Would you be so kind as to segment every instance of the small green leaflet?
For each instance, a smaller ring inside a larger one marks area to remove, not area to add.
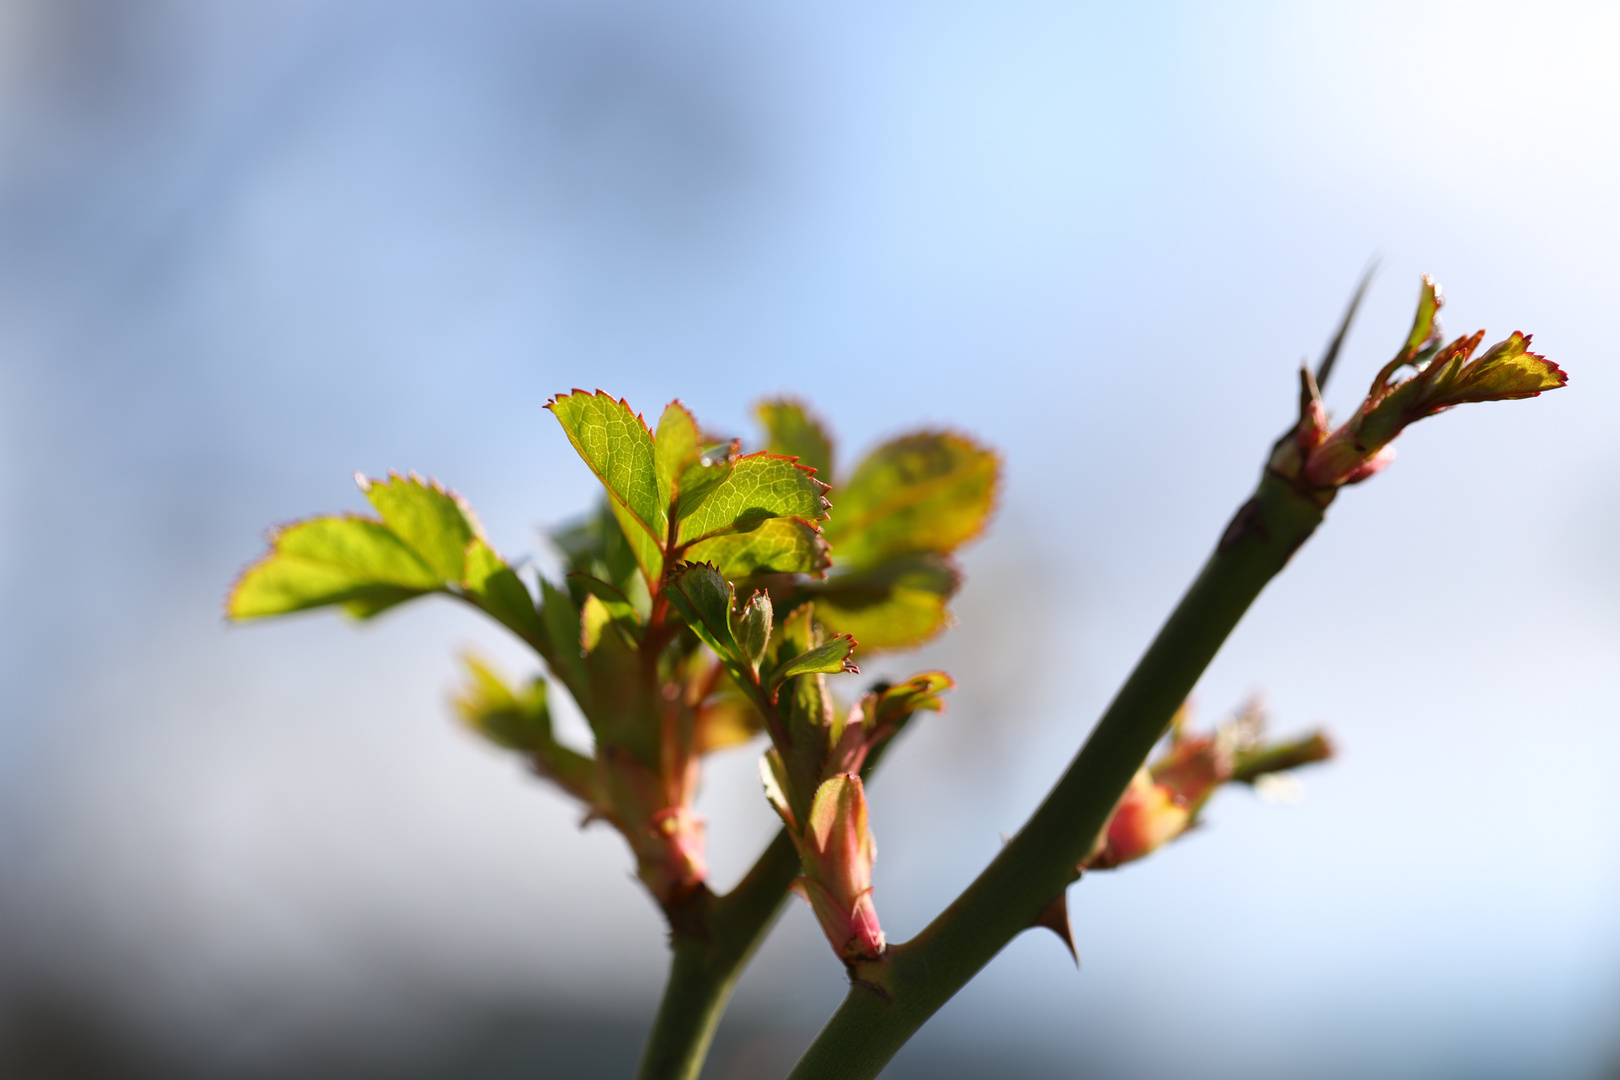
[[[694,564],[682,567],[673,574],[664,590],[664,594],[694,633],[724,661],[734,664],[741,662],[741,651],[733,633],[731,614],[734,598],[734,589],[716,567],[706,564]]]
[[[667,503],[660,500],[654,437],[642,418],[622,399],[616,400],[599,389],[594,395],[577,389],[573,393],[558,396],[545,406],[557,417],[573,446],[605,487],[616,515],[644,573],[654,582],[662,573],[662,549],[667,533]]]
[[[772,672],[768,689],[773,697],[785,681],[796,676],[811,674],[827,674],[843,672],[859,673],[859,669],[850,658],[858,643],[846,633],[832,638],[820,645],[787,661]]]
[[[383,522],[431,568],[441,581],[461,581],[465,575],[467,547],[473,539],[482,535],[482,529],[469,507],[460,498],[437,483],[425,481],[413,472],[407,479],[391,473],[386,481],[374,481],[356,472],[355,482],[382,517]]]
[[[869,568],[893,556],[924,551],[947,553],[981,532],[995,503],[1000,465],[995,453],[953,433],[923,433],[899,438],[877,449],[859,465],[849,482],[837,492],[835,511],[825,530],[839,568],[852,570]]]
[[[683,518],[680,524],[680,543],[685,547],[722,533],[746,531],[767,519],[796,518],[806,521],[817,521],[827,518],[828,504],[823,494],[828,488],[813,477],[811,470],[784,457],[758,453],[735,459],[727,476],[694,506],[682,505]]]
[[[554,738],[544,678],[535,677],[523,689],[514,691],[484,661],[470,655],[462,657],[468,681],[453,703],[464,722],[496,745],[525,754],[541,772],[558,782],[563,788],[589,804],[595,801],[595,763],[591,758],[558,743]]]
[[[434,592],[450,593],[476,605],[531,642],[542,634],[541,622],[526,587],[485,541],[476,517],[456,495],[414,474],[404,478],[392,474],[385,482],[356,477],[362,489],[384,517],[382,521],[350,515],[321,517],[295,523],[272,534],[270,552],[245,571],[226,600],[229,619],[259,618],[336,605],[357,618],[368,618],[406,600]]]
[[[803,402],[788,397],[761,402],[756,408],[756,414],[768,432],[767,450],[770,454],[796,457],[800,464],[816,469],[817,479],[828,485],[833,485],[833,444],[823,424],[810,414]]]
[[[822,534],[814,524],[797,518],[768,518],[743,531],[724,533],[694,544],[684,552],[686,559],[712,563],[727,577],[740,578],[759,573],[799,573],[822,574],[830,564],[828,546]]]
[[[815,598],[817,618],[832,629],[853,634],[867,650],[907,648],[924,643],[950,623],[947,603],[960,586],[960,575],[946,555],[928,552],[897,556],[866,570],[835,574],[821,582],[806,583],[804,592]]]

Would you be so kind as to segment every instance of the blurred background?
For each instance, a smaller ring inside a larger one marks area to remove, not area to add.
[[[1320,352],[1368,260],[1382,266],[1328,398],[1342,413],[1403,336],[1423,270],[1446,286],[1450,330],[1530,331],[1573,383],[1537,402],[1471,407],[1411,430],[1395,468],[1339,499],[1326,527],[1255,607],[1199,687],[1206,722],[1263,688],[1281,734],[1325,722],[1344,748],[1294,807],[1223,795],[1200,832],[1148,862],[1087,880],[1070,894],[1083,972],[1047,934],[1020,937],[895,1060],[892,1077],[1605,1078],[1620,1075],[1620,816],[1613,799],[1620,692],[1620,372],[1612,346],[1620,281],[1620,13],[1610,4],[805,4],[319,0],[0,0],[0,1076],[30,1078],[628,1076],[662,979],[661,926],[619,839],[458,728],[446,708],[459,648],[477,647],[525,673],[522,653],[462,610],[430,602],[358,629],[328,615],[226,630],[220,600],[273,521],[364,506],[349,474],[412,468],[454,484],[478,508],[498,548],[552,566],[541,532],[591,505],[595,486],[542,404],[568,387],[606,388],[650,414],[678,394],[714,429],[754,437],[750,404],[766,392],[803,392],[838,430],[844,459],[907,427],[950,424],[1004,449],[1006,491],[996,526],[969,554],[959,627],[921,656],[873,659],[869,675],[947,664],[961,682],[948,714],[918,725],[873,788],[878,903],[891,938],[908,938],[978,871],[1054,779],[1204,557],[1294,410],[1296,365]],[[794,903],[745,979],[706,1075],[721,1080],[780,1077],[842,995],[843,977],[806,910]],[[704,790],[718,884],[736,879],[772,831],[749,749],[719,757]]]

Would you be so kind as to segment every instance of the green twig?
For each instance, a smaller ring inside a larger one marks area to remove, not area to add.
[[[738,977],[771,927],[793,880],[801,873],[800,857],[787,831],[781,829],[745,877],[731,892],[718,898],[704,888],[667,911],[671,927],[671,966],[664,993],[637,1072],[637,1080],[696,1080]],[[872,749],[861,771],[867,779],[896,741],[892,737]]]
[[[671,967],[664,994],[637,1073],[638,1080],[696,1080],[737,978],[764,937],[780,909],[790,883],[799,874],[799,857],[787,832],[780,831],[741,883],[731,892],[718,898],[704,888],[669,911],[671,922]]]
[[[1244,612],[1321,521],[1328,494],[1300,492],[1269,472],[1232,522],[1219,545],[1060,780],[1029,821],[967,890],[913,940],[890,949],[882,960],[857,966],[848,996],[793,1071],[789,1080],[852,1080],[875,1077],[902,1045],[1017,934],[1030,926],[1072,880],[1127,785]]]

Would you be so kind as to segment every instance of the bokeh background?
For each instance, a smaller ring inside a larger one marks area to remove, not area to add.
[[[1403,335],[1422,270],[1443,281],[1450,329],[1525,330],[1572,374],[1571,388],[1533,402],[1463,409],[1409,432],[1396,467],[1336,503],[1328,526],[1263,597],[1199,687],[1205,720],[1263,688],[1282,732],[1327,722],[1345,749],[1295,807],[1224,795],[1201,832],[1149,862],[1087,880],[1071,894],[1083,972],[1046,935],[1021,937],[896,1059],[891,1076],[1606,1078],[1620,1071],[1620,724],[1620,389],[1614,342],[1620,281],[1620,13],[1611,5],[846,3],[816,4],[307,0],[4,0],[0,5],[0,1074],[11,1078],[628,1076],[662,976],[661,927],[618,839],[456,727],[446,707],[457,649],[476,647],[523,672],[521,652],[448,603],[412,607],[359,630],[327,615],[227,631],[220,598],[273,521],[363,506],[349,472],[412,468],[455,484],[479,509],[498,548],[552,565],[540,533],[591,503],[593,482],[542,405],[555,391],[603,386],[650,413],[678,394],[713,428],[753,436],[750,404],[765,392],[801,391],[834,423],[845,456],[921,423],[963,428],[1006,452],[1000,519],[969,556],[959,627],[922,656],[876,659],[869,673],[948,664],[962,682],[949,714],[918,726],[873,787],[878,902],[891,937],[909,937],[977,871],[1040,798],[1207,552],[1293,409],[1296,364],[1321,350],[1364,265],[1382,266],[1328,398],[1343,411]],[[792,906],[744,982],[707,1075],[732,1080],[780,1076],[841,996],[843,978],[805,910]],[[736,878],[772,830],[747,750],[717,760],[704,793],[720,884]]]

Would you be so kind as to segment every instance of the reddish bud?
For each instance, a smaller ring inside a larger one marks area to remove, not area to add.
[[[792,886],[810,904],[831,945],[846,962],[874,959],[882,955],[886,943],[872,901],[871,875],[876,846],[869,829],[863,789],[858,775],[839,774],[823,782],[814,796],[805,829],[797,838],[805,875]]]
[[[1099,848],[1085,864],[1088,869],[1108,869],[1143,857],[1181,834],[1189,826],[1191,814],[1166,785],[1156,783],[1145,767],[1134,776],[1104,830]]]
[[[1274,472],[1328,494],[1342,486],[1359,482],[1385,468],[1395,457],[1390,444],[1407,425],[1462,403],[1530,398],[1567,384],[1567,376],[1557,365],[1528,350],[1530,336],[1515,332],[1474,359],[1485,331],[1458,338],[1443,347],[1436,315],[1443,301],[1437,284],[1425,275],[1413,327],[1400,352],[1377,374],[1367,395],[1349,420],[1329,434],[1319,392],[1308,371],[1303,373],[1300,416],[1292,438],[1279,443],[1270,463]],[[1398,382],[1395,376],[1408,367],[1413,373]]]

